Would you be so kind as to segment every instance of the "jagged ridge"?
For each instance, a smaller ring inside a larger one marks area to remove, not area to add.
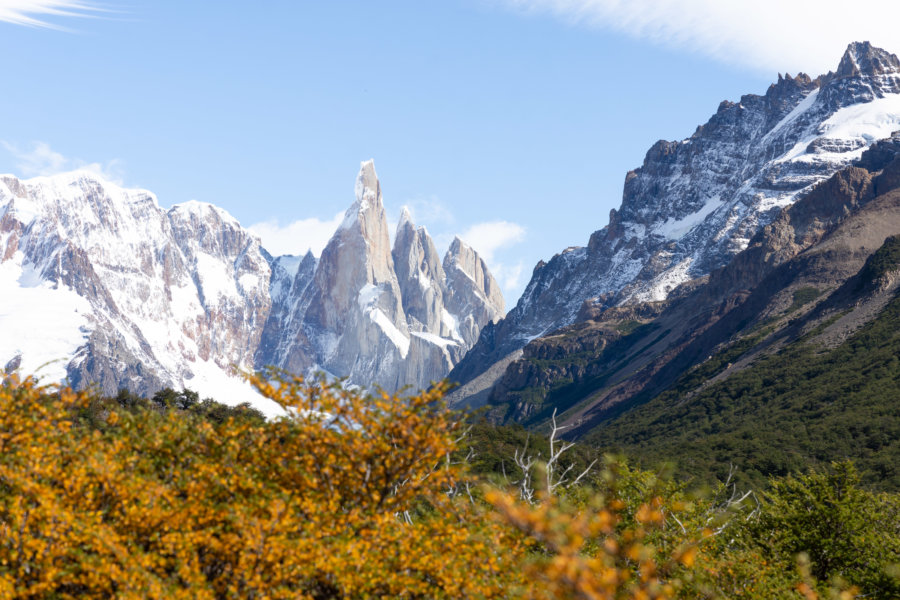
[[[476,345],[450,375],[453,380],[463,384],[534,339],[575,321],[586,300],[600,310],[606,307],[665,298],[679,285],[722,266],[747,246],[749,239],[784,208],[841,168],[859,158],[866,146],[900,128],[900,63],[896,56],[863,42],[850,44],[836,72],[813,79],[803,74],[782,77],[762,95],[744,95],[739,102],[723,102],[711,119],[690,137],[677,142],[660,141],[649,150],[641,167],[626,174],[622,206],[611,212],[609,224],[592,235],[586,247],[571,248],[538,265],[517,306],[497,326],[487,328]]]
[[[394,245],[391,249],[380,187],[372,161],[362,163],[356,184],[356,202],[347,210],[344,220],[315,266],[305,258],[306,268],[298,270],[290,287],[300,294],[278,296],[273,312],[273,327],[283,327],[287,334],[278,348],[265,348],[257,356],[257,363],[280,365],[295,371],[321,369],[348,377],[351,382],[367,385],[374,383],[393,390],[408,385],[420,387],[444,377],[476,340],[484,324],[498,320],[503,313],[503,301],[498,286],[480,258],[460,240],[455,239],[442,262],[426,229],[416,227],[406,210],[398,224]]]
[[[319,369],[367,387],[375,382],[386,388],[421,387],[444,377],[478,336],[484,324],[500,318],[504,308],[498,287],[480,257],[457,239],[440,264],[428,233],[405,218],[391,250],[378,179],[371,161],[363,163],[356,183],[356,200],[319,260],[312,255],[273,257],[228,213],[208,203],[188,202],[164,211],[150,192],[123,189],[84,171],[23,181],[11,176],[0,177],[0,277],[5,293],[0,302],[0,366],[32,373],[45,361],[61,359],[38,373],[48,381],[67,377],[75,386],[95,385],[109,395],[123,387],[148,396],[163,386],[189,387],[228,403],[261,398],[234,377],[233,368],[251,369],[274,364],[300,374]],[[394,256],[404,261],[398,279]]]
[[[896,236],[900,231],[900,135],[874,145],[856,165],[837,173],[787,209],[754,236],[749,245],[726,266],[713,272],[707,281],[663,303],[646,303],[617,307],[584,316],[586,320],[527,345],[524,358],[512,364],[492,392],[496,416],[538,424],[555,409],[574,437],[587,434],[610,441],[610,436],[599,432],[612,419],[628,422],[625,412],[652,400],[668,390],[668,401],[680,406],[690,402],[693,396],[802,338],[827,349],[841,344],[860,327],[877,316],[897,294]],[[729,404],[728,395],[715,402]]]

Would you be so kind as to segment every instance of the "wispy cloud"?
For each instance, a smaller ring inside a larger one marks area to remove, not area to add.
[[[457,222],[455,213],[435,195],[410,198],[397,211],[391,206],[386,206],[391,243],[393,244],[397,227],[402,209],[407,209],[410,213],[411,219],[416,226],[425,226],[437,249],[440,253],[448,248],[453,239]]]
[[[67,171],[82,170],[90,172],[106,180],[119,185],[123,184],[124,174],[122,162],[115,158],[104,163],[96,162],[90,162],[79,159],[69,158],[54,150],[47,143],[38,141],[33,142],[26,147],[0,140],[0,143],[13,158],[17,171],[14,175],[28,177],[52,175]]]
[[[499,284],[502,290],[508,308],[511,308],[512,301],[518,298],[524,288],[525,282],[522,278],[524,270],[524,262],[520,260],[512,264],[502,263],[496,263],[491,269],[492,274]]]
[[[271,220],[255,224],[248,227],[250,231],[260,237],[263,247],[275,256],[289,254],[296,255],[305,254],[309,249],[318,257],[344,218],[344,212],[336,214],[331,220],[321,220],[317,218],[312,218],[297,220],[283,226],[276,220]]]
[[[487,264],[491,272],[502,288],[505,296],[510,297],[517,296],[522,284],[521,278],[524,270],[524,266],[521,260],[510,263],[502,258],[503,251],[524,241],[526,236],[526,228],[516,223],[502,220],[475,224],[463,232],[459,237],[477,251]]]
[[[79,0],[0,0],[0,21],[18,25],[59,29],[59,27],[45,19],[49,18],[62,17],[85,17],[102,10],[92,3]]]
[[[427,223],[432,227],[445,227],[454,225],[456,222],[456,218],[452,211],[436,196],[415,198],[407,201],[404,206],[409,210],[414,223],[420,224]]]
[[[846,2],[830,0],[757,0],[753,3],[710,0],[484,0],[526,13],[552,15],[569,23],[624,33],[635,38],[670,47],[693,51],[723,62],[772,72],[779,71],[802,71],[816,75],[835,68],[846,45],[852,41],[869,41],[892,52],[900,51],[900,40],[897,36],[897,23],[900,18],[900,4],[895,0],[857,0],[849,10]]]
[[[463,240],[478,252],[486,262],[490,263],[493,260],[496,250],[516,244],[524,240],[526,232],[525,228],[518,224],[506,220],[479,223],[468,228],[460,237]]]

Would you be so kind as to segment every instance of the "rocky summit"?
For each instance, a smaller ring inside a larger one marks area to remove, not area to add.
[[[611,211],[609,224],[592,235],[586,246],[570,248],[535,267],[533,275],[516,307],[498,325],[486,327],[476,345],[454,370],[450,378],[463,384],[455,400],[463,402],[487,391],[503,373],[506,365],[521,356],[521,349],[532,340],[577,321],[579,314],[598,313],[607,308],[664,300],[681,285],[727,264],[735,255],[745,249],[754,234],[816,185],[861,157],[866,147],[900,129],[900,59],[864,41],[849,45],[836,71],[817,77],[780,75],[763,95],[747,94],[737,102],[723,101],[715,114],[689,137],[679,141],[659,141],[650,148],[641,167],[626,174],[621,208]]]
[[[377,384],[390,390],[407,386],[422,387],[445,376],[475,342],[485,324],[501,319],[505,307],[499,288],[482,259],[459,239],[454,240],[441,263],[433,242],[424,227],[417,228],[406,210],[398,225],[393,249],[390,243],[381,190],[372,161],[362,164],[356,183],[356,201],[347,211],[342,223],[316,262],[310,254],[302,260],[281,258],[274,261],[276,274],[272,284],[274,304],[265,340],[277,340],[277,344],[264,343],[257,354],[256,364],[276,365],[297,372],[321,369],[359,384]]]
[[[421,387],[444,377],[477,339],[484,324],[500,319],[504,309],[499,287],[476,252],[456,239],[441,263],[427,230],[414,226],[408,214],[401,220],[393,249],[373,162],[363,162],[356,183],[356,200],[320,257],[271,256],[254,236],[223,210],[207,203],[189,202],[164,210],[151,192],[124,189],[90,173],[80,172],[23,180],[10,176],[0,176],[0,366],[54,381],[66,378],[77,387],[95,386],[108,395],[124,388],[147,395],[163,387],[187,387],[227,403],[261,400],[233,371],[274,365],[302,375],[321,370],[359,385],[378,384],[393,391],[407,385]]]

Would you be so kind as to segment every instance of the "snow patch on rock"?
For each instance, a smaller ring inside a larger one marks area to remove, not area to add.
[[[70,288],[41,279],[39,270],[32,264],[26,262],[22,252],[16,252],[11,259],[0,264],[0,369],[12,361],[18,362],[18,370],[24,375],[35,375],[47,382],[59,382],[66,378],[68,363],[87,339],[93,327],[90,317],[92,310],[90,303]]]

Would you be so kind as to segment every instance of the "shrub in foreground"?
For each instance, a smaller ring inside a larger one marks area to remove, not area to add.
[[[543,462],[519,455],[516,464],[526,467],[515,482],[489,484],[468,472],[457,446],[463,432],[442,405],[443,386],[405,398],[387,394],[368,396],[325,382],[269,374],[251,379],[262,394],[280,403],[290,416],[268,421],[244,410],[220,410],[184,393],[167,394],[162,403],[128,398],[101,400],[89,394],[39,387],[34,380],[8,377],[0,385],[0,598],[569,598],[594,599],[898,597],[894,563],[900,562],[897,496],[862,491],[850,468],[775,481],[760,500],[723,483],[706,495],[694,496],[670,478],[610,461],[587,477],[573,477],[552,438]]]
[[[89,395],[39,388],[34,381],[11,378],[0,389],[0,596],[21,598],[146,597],[162,598],[501,597],[517,578],[518,547],[502,526],[485,517],[477,504],[448,495],[460,474],[446,460],[455,440],[454,424],[439,414],[440,388],[403,399],[388,394],[369,399],[320,381],[306,383],[299,379],[254,379],[259,389],[295,415],[265,423],[230,419],[219,424],[177,413],[109,411],[102,429],[78,426],[77,417],[92,403]]]

